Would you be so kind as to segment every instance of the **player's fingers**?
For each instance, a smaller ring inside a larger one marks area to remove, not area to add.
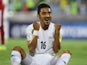
[[[56,30],[60,30],[61,26],[60,24],[55,24],[55,28]]]
[[[39,30],[39,24],[35,22],[34,21],[33,26],[35,30]]]

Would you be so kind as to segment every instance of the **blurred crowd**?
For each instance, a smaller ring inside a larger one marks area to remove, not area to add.
[[[18,12],[27,12],[31,11],[36,10],[37,6],[40,2],[45,2],[52,6],[53,11],[54,10],[59,9],[56,11],[61,12],[64,14],[69,15],[81,15],[79,14],[84,15],[86,15],[87,13],[87,0],[8,0],[8,9],[9,11]]]
[[[19,22],[29,22],[36,21],[38,20],[37,15],[36,17],[37,12],[36,10],[38,5],[42,2],[46,2],[47,3],[51,6],[52,10],[52,14],[53,14],[52,18],[54,18],[51,20],[60,22],[62,21],[66,22],[70,21],[68,22],[76,21],[74,22],[79,21],[87,21],[87,0],[4,0],[2,1],[7,1],[7,3],[5,9],[4,20],[5,18],[4,22],[5,34],[5,38],[10,37],[8,36],[9,34],[9,30],[10,32],[9,28],[11,27],[9,27],[9,23],[16,22],[16,23]],[[17,28],[17,26],[15,26],[18,31],[19,29],[20,30],[19,28],[21,28],[22,31],[22,27],[24,29],[25,26],[21,27],[19,25],[18,29]],[[13,26],[13,29],[11,30],[15,31],[15,29],[13,25],[10,25]],[[13,33],[15,37],[17,35],[13,32],[12,35]],[[11,22],[8,22],[9,21]]]

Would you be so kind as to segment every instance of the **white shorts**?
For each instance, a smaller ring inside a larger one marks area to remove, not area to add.
[[[53,57],[55,56],[53,56],[49,54],[36,54],[32,57],[29,56],[29,53],[26,58],[22,61],[22,65],[50,65],[51,61],[56,58]],[[31,60],[30,61],[30,59],[31,59]]]
[[[33,57],[28,54],[24,60],[22,62],[24,63],[21,65],[67,65],[68,62],[70,58],[70,54],[65,53],[59,58],[58,58],[55,56],[53,56],[49,54],[35,54]]]

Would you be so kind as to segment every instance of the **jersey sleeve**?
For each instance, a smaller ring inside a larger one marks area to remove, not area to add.
[[[26,33],[25,31],[26,35],[27,41],[31,41],[32,39],[33,34],[32,36],[33,30],[33,24],[29,25],[26,29]]]

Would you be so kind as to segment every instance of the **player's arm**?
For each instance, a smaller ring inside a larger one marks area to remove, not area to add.
[[[33,32],[33,37],[31,41],[28,41],[28,45],[29,51],[33,53],[35,51],[37,44],[38,35],[39,25],[38,23],[33,23],[34,32],[33,30],[32,34]]]
[[[60,39],[59,41],[60,35],[60,31],[61,25],[59,24],[55,24],[55,32],[54,36],[53,49],[56,54],[60,49],[61,48],[60,45]]]
[[[33,37],[32,41],[28,41],[28,45],[29,51],[33,53],[34,52],[37,45],[37,42],[38,36],[33,36]]]

